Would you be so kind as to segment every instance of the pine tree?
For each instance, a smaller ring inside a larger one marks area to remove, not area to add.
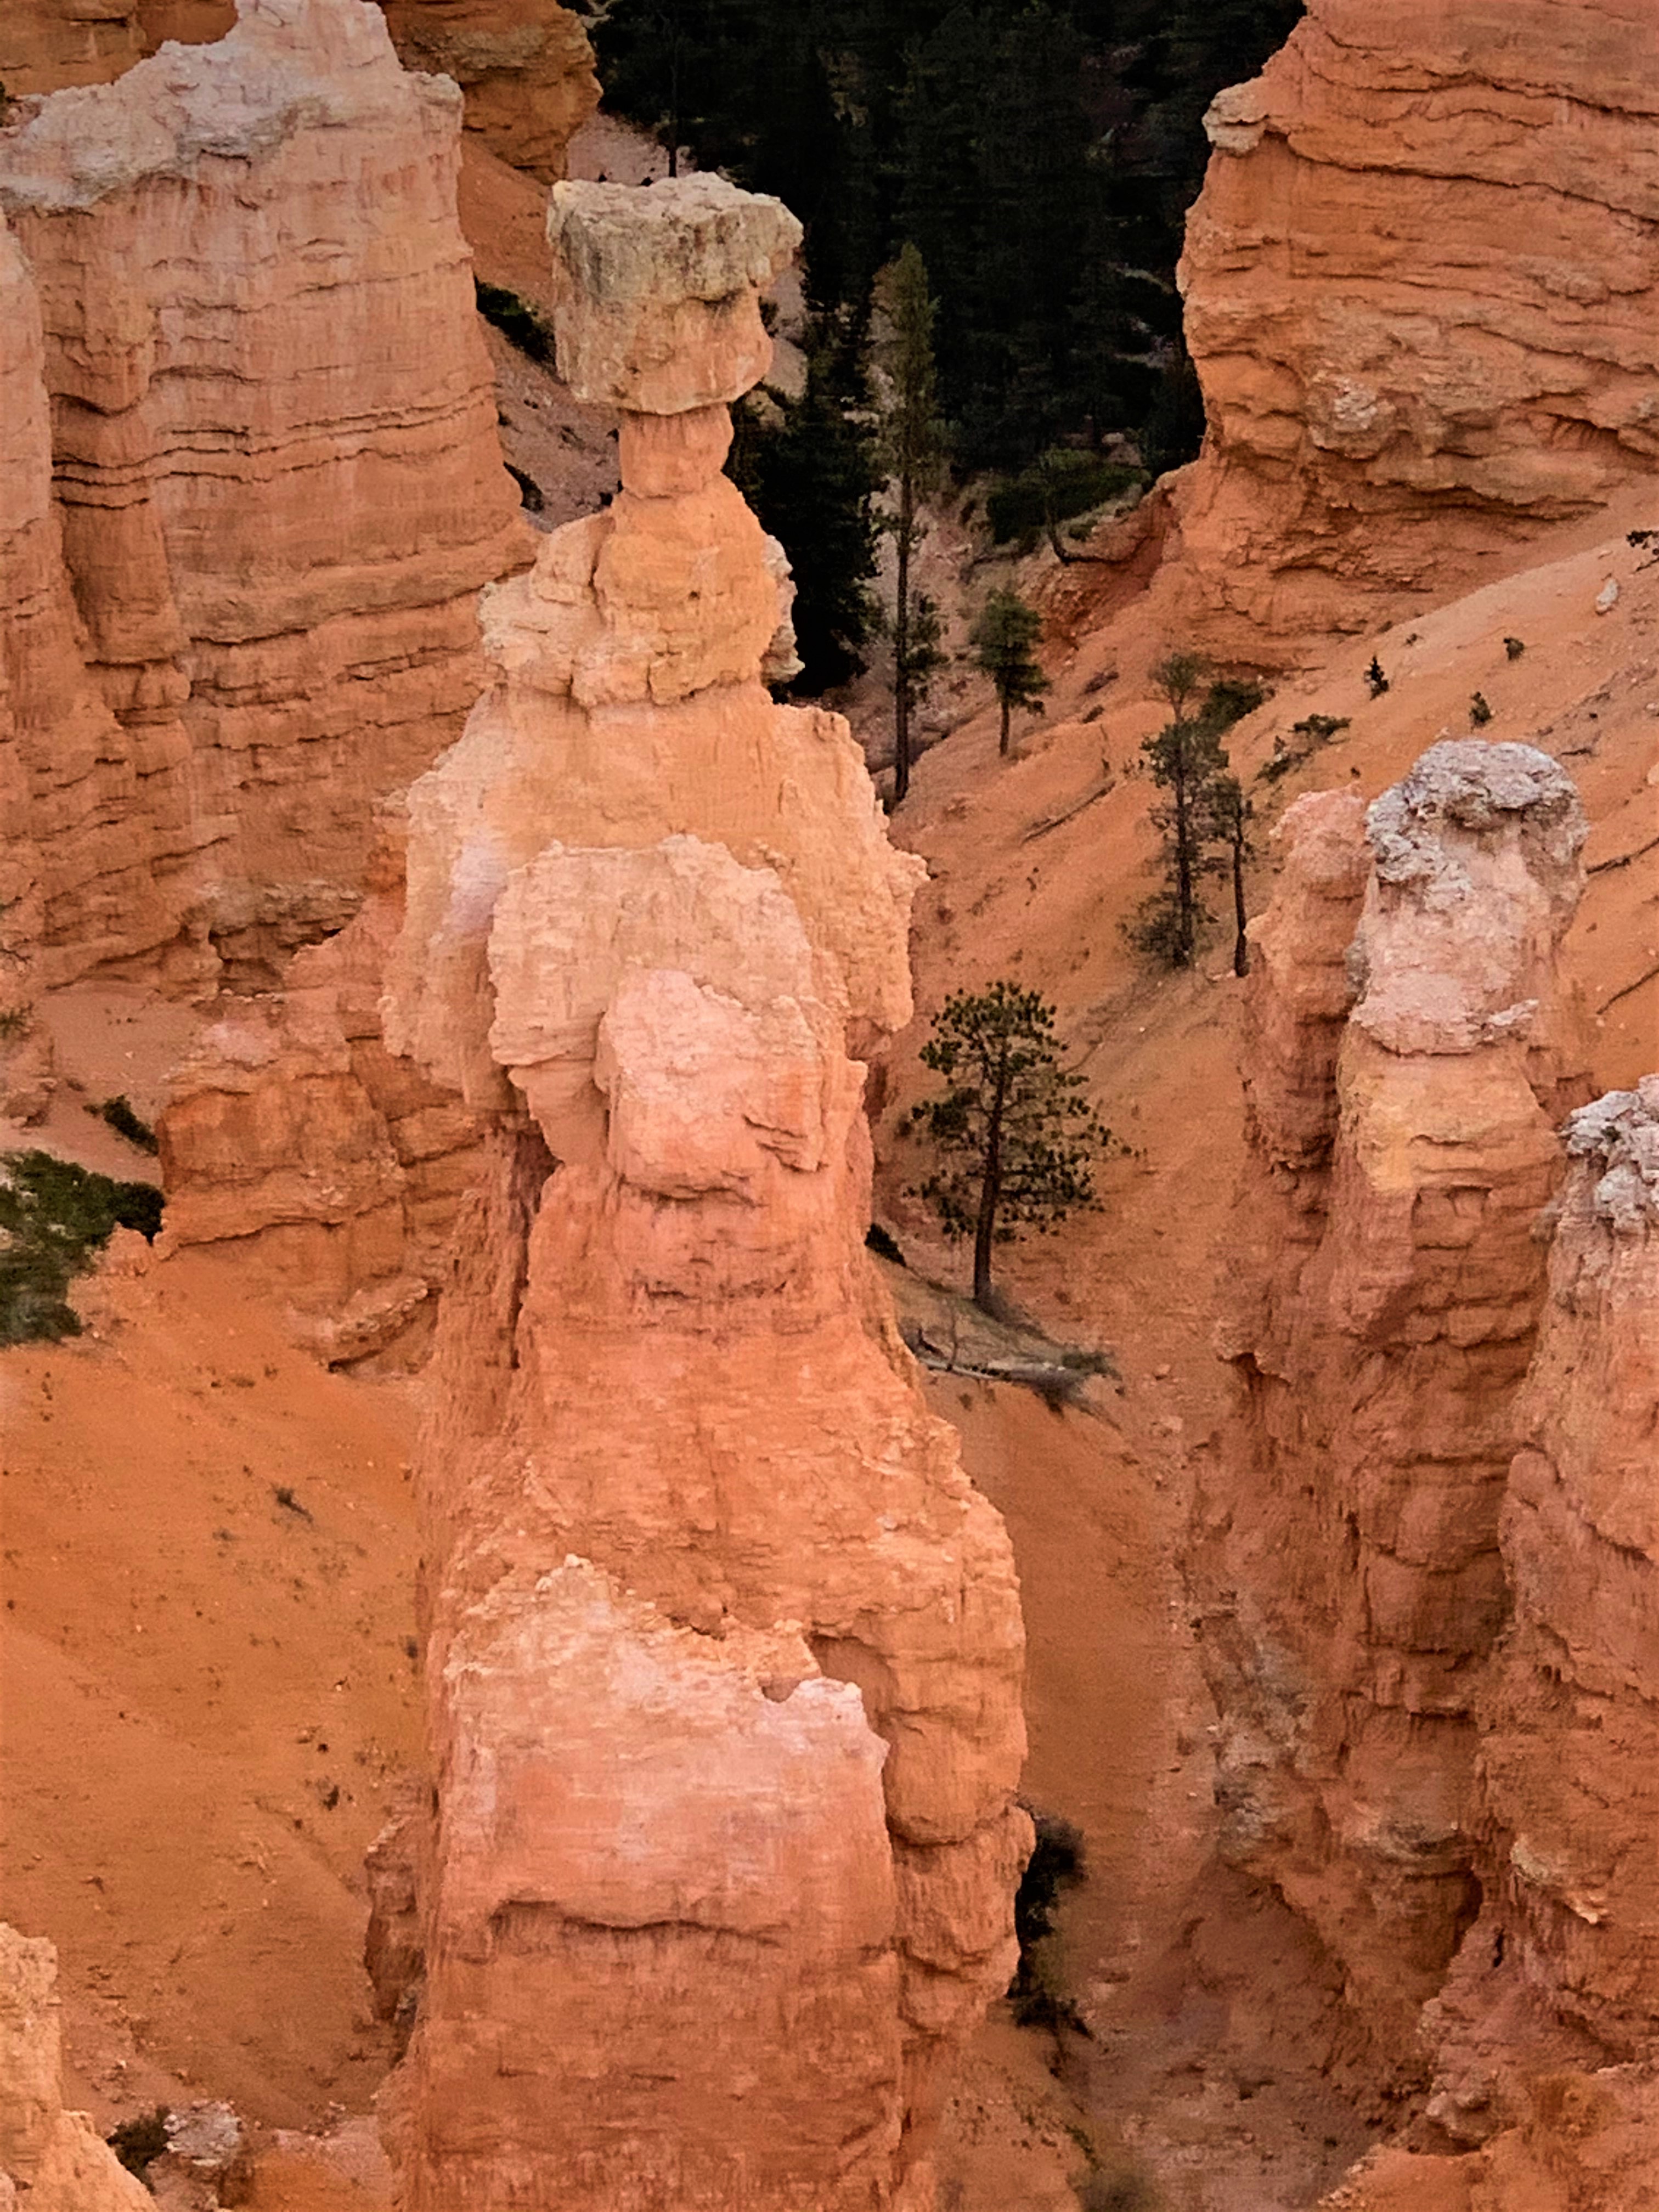
[[[934,1204],[947,1237],[974,1238],[973,1296],[976,1304],[991,1309],[994,1249],[1030,1226],[1046,1233],[1075,1210],[1096,1203],[1091,1163],[1110,1139],[1083,1097],[1084,1077],[1059,1065],[1054,1007],[1005,978],[978,994],[962,992],[948,999],[920,1056],[945,1081],[945,1091],[912,1109],[911,1125],[929,1135],[944,1158],[917,1192]]]
[[[1000,709],[1000,756],[1009,752],[1012,709],[1018,706],[1041,715],[1043,711],[1042,695],[1049,689],[1049,681],[1031,653],[1043,630],[1041,616],[1012,589],[994,591],[970,634],[975,665],[992,679]]]
[[[1152,809],[1152,820],[1163,834],[1166,885],[1146,904],[1130,929],[1134,943],[1172,968],[1187,968],[1194,958],[1200,927],[1208,919],[1199,892],[1213,836],[1215,781],[1229,767],[1215,721],[1194,710],[1208,672],[1204,658],[1188,651],[1168,654],[1152,673],[1171,710],[1171,720],[1144,742],[1141,751],[1153,780],[1170,796]]]
[[[896,505],[886,524],[895,540],[897,569],[892,625],[895,659],[895,805],[902,802],[908,791],[912,761],[911,712],[931,668],[913,633],[919,611],[912,598],[911,563],[925,528],[920,503],[941,479],[945,456],[944,428],[939,415],[933,339],[935,308],[921,255],[908,243],[878,279],[875,305],[883,322],[875,354],[886,388],[882,398],[879,448]]]
[[[1255,809],[1237,776],[1225,772],[1217,776],[1210,796],[1216,835],[1224,848],[1233,890],[1236,933],[1233,957],[1234,974],[1241,978],[1249,973],[1248,918],[1245,898],[1245,869],[1255,853],[1249,838]]]
[[[773,391],[734,410],[734,441],[727,468],[769,532],[779,538],[789,557],[796,588],[793,618],[802,671],[791,688],[802,696],[814,696],[860,672],[878,611],[868,586],[876,573],[877,526],[872,506],[877,489],[874,441],[860,411],[844,349],[834,331],[820,325],[808,339],[806,385],[798,399]]]

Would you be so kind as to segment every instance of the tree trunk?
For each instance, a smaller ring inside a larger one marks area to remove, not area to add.
[[[1011,722],[1011,706],[1007,696],[1000,693],[1000,755],[1005,757],[1008,754],[1010,746]]]
[[[1232,840],[1233,881],[1235,893],[1236,933],[1233,966],[1236,976],[1243,977],[1249,973],[1249,947],[1246,935],[1247,920],[1244,885],[1244,844],[1243,826],[1241,823]]]
[[[982,1310],[989,1311],[992,1290],[992,1259],[1001,1179],[1000,1152],[1004,1103],[1007,1076],[1007,1048],[1005,1042],[1000,1057],[988,1125],[985,1158],[975,1239],[973,1300]]]
[[[1177,904],[1177,932],[1175,964],[1184,967],[1191,963],[1195,935],[1194,911],[1193,856],[1187,794],[1186,762],[1183,750],[1177,748],[1173,765]]]
[[[909,645],[908,573],[915,514],[914,485],[908,472],[901,474],[898,528],[896,532],[897,592],[895,622],[895,733],[894,805],[902,802],[908,793],[910,780],[909,684],[908,661]]]

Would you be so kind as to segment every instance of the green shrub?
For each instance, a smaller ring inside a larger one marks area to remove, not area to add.
[[[475,279],[475,294],[478,312],[506,337],[510,343],[532,360],[551,366],[556,356],[553,331],[534,308],[516,292]]]
[[[986,499],[986,515],[994,541],[1000,545],[1018,539],[1024,547],[1033,547],[1042,531],[1106,503],[1143,481],[1140,470],[1083,452],[1056,448],[1019,475],[998,478]]]
[[[132,1228],[152,1239],[161,1226],[163,1194],[152,1183],[118,1182],[37,1150],[0,1154],[0,1346],[60,1339],[80,1333],[80,1321],[67,1300],[68,1286],[118,1226]]]
[[[124,1094],[113,1097],[100,1103],[94,1110],[107,1126],[137,1148],[153,1155],[158,1152],[158,1142],[153,1127],[137,1114]]]
[[[170,2116],[168,2107],[159,2105],[150,2111],[119,2124],[106,2139],[121,2166],[143,2181],[149,2164],[168,2148],[167,2124]]]
[[[1035,1843],[1015,1900],[1015,1929],[1019,1949],[1018,1964],[1007,1995],[1019,2024],[1058,2028],[1063,2022],[1081,2027],[1075,2006],[1064,1990],[1054,1922],[1062,1893],[1080,1885],[1087,1875],[1082,1832],[1062,1817],[1028,1804],[1036,1831]]]

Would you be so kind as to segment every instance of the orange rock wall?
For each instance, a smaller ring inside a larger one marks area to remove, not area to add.
[[[465,94],[465,123],[501,158],[549,181],[563,175],[568,143],[599,104],[599,88],[586,36],[578,17],[556,0],[388,0],[384,11],[392,38],[407,69],[452,76]],[[167,40],[205,44],[222,38],[236,21],[236,0],[7,0],[0,22],[0,80],[14,96],[111,81]]]
[[[1344,796],[1305,801],[1287,817],[1282,896],[1257,925],[1248,1077],[1255,1164],[1237,1213],[1256,1226],[1224,1345],[1242,1382],[1235,1447],[1200,1500],[1194,1577],[1205,1606],[1205,1660],[1223,1713],[1218,1777],[1229,1854],[1281,1891],[1338,1959],[1378,2075],[1399,2086],[1419,2072],[1415,2025],[1479,1907],[1475,1690],[1508,1607],[1498,1522],[1545,1282],[1534,1225],[1561,1173],[1555,1125],[1577,1068],[1574,1012],[1554,979],[1554,951],[1577,900],[1583,819],[1571,784],[1553,762],[1523,746],[1439,744],[1369,813],[1370,872],[1359,899],[1358,810]],[[1341,971],[1336,950],[1350,921],[1356,938]]]
[[[170,49],[111,86],[59,94],[0,135],[0,198],[40,298],[63,562],[82,628],[82,654],[107,711],[96,769],[33,806],[28,833],[41,850],[43,981],[137,957],[199,982],[225,954],[246,978],[267,981],[287,949],[347,919],[361,894],[374,800],[420,771],[459,724],[477,687],[477,590],[518,556],[521,526],[495,443],[491,374],[471,309],[470,261],[453,213],[459,118],[453,94],[400,71],[377,11],[360,0],[270,0],[217,46]]]
[[[1180,498],[1184,543],[1214,616],[1231,612],[1256,635],[1374,626],[1379,603],[1397,610],[1468,571],[1472,558],[1603,503],[1615,489],[1659,465],[1659,313],[1658,21],[1644,0],[1310,0],[1305,18],[1258,80],[1221,94],[1207,118],[1215,153],[1188,224],[1182,270],[1187,336],[1205,388],[1208,442]]]

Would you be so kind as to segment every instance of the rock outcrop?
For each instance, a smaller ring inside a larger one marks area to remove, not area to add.
[[[332,1365],[374,1360],[413,1365],[428,1348],[459,1201],[476,1169],[480,1128],[457,1100],[384,1048],[379,1008],[384,972],[404,918],[402,809],[392,806],[368,872],[363,908],[343,932],[294,956],[283,993],[228,1002],[177,1072],[156,1128],[167,1206],[163,1249],[207,1244],[236,1247],[246,1280],[257,1280],[281,1312],[295,1340]]]
[[[387,27],[406,67],[446,75],[460,85],[465,96],[465,125],[501,159],[550,183],[564,176],[568,143],[599,104],[600,88],[586,33],[578,15],[555,0],[386,0]]]
[[[1584,817],[1571,781],[1549,757],[1521,745],[1439,744],[1368,813],[1370,867],[1347,970],[1352,1004],[1334,1054],[1335,949],[1355,906],[1358,813],[1342,796],[1303,802],[1285,822],[1291,848],[1283,898],[1255,929],[1251,1182],[1238,1210],[1261,1239],[1224,1344],[1243,1385],[1236,1455],[1201,1503],[1194,1577],[1205,1606],[1205,1658],[1223,1713],[1219,1782],[1230,1853],[1280,1891],[1339,1960],[1379,2078],[1398,2082],[1415,2071],[1415,2025],[1477,1910],[1476,1688],[1508,1607],[1498,1520],[1516,1433],[1516,1405],[1544,1298],[1544,1255],[1534,1228],[1561,1173],[1558,1125],[1582,1066],[1574,1010],[1559,984],[1554,957],[1578,896]]]
[[[1012,1796],[1023,1753],[1018,1586],[1000,1520],[959,1472],[951,1431],[928,1416],[863,1246],[872,1162],[849,1037],[879,1036],[908,1018],[906,927],[915,867],[889,848],[866,771],[840,718],[773,704],[761,680],[781,603],[768,543],[720,469],[728,402],[765,368],[754,295],[798,235],[781,208],[704,179],[638,191],[559,186],[553,214],[562,349],[623,406],[622,492],[611,509],[553,534],[532,573],[489,595],[485,622],[496,675],[458,745],[410,792],[407,918],[390,974],[387,1042],[465,1097],[489,1132],[440,1318],[421,1470],[434,1813],[407,1819],[377,1854],[374,1958],[383,2007],[396,2011],[419,1948],[425,1973],[412,2045],[390,2098],[390,2132],[409,2212],[478,2212],[523,2203],[842,2212],[932,2203],[931,2145],[955,2050],[1011,1970],[1012,1894],[1030,1832]]]
[[[9,653],[64,673],[22,694],[10,736],[25,759],[0,785],[28,796],[22,832],[39,884],[42,981],[126,962],[186,984],[211,980],[224,957],[234,977],[267,981],[284,952],[348,919],[361,895],[375,800],[423,769],[458,727],[477,689],[477,590],[523,556],[514,489],[499,463],[489,368],[471,312],[470,262],[454,213],[459,111],[453,89],[400,70],[378,10],[362,0],[246,0],[241,21],[216,46],[171,46],[115,82],[26,103],[0,135],[0,202],[33,281],[45,329],[42,390],[7,416],[28,574],[21,600],[8,591]],[[39,432],[49,401],[63,569],[40,505]],[[63,617],[71,596],[101,714],[88,705]]]
[[[1659,1076],[1575,1113],[1565,1127],[1570,1164],[1551,1246],[1548,1304],[1521,1409],[1523,1443],[1511,1467],[1501,1534],[1515,1612],[1483,1693],[1480,1773],[1486,1840],[1485,1906],[1436,2014],[1441,2087],[1433,2109],[1451,2132],[1480,2138],[1514,2118],[1504,2079],[1528,2067],[1616,2064],[1651,2057],[1659,2039],[1659,1913],[1652,1878],[1652,1838],[1659,1815],[1659,1536],[1651,1492],[1659,1410]]]
[[[1480,2146],[1462,2155],[1427,2158],[1394,2149],[1375,2154],[1329,2201],[1329,2212],[1602,2211],[1651,2203],[1659,2186],[1659,2009],[1654,1889],[1659,1571],[1651,1500],[1655,1435],[1659,1430],[1659,1076],[1574,1113],[1565,1127],[1569,1167],[1554,1218],[1547,1303],[1518,1414],[1522,1436],[1501,1516],[1502,1553],[1514,1612],[1476,1699],[1483,1729],[1476,1772],[1482,1909],[1423,2026],[1437,2065],[1429,2117],[1455,2142]]]
[[[1380,606],[1400,611],[1482,556],[1557,519],[1589,512],[1659,464],[1659,23],[1642,0],[1413,0],[1381,9],[1358,0],[1310,0],[1305,17],[1259,79],[1219,94],[1206,121],[1216,152],[1188,223],[1182,274],[1188,338],[1205,388],[1206,449],[1181,500],[1185,550],[1212,605],[1264,634],[1375,627]]]
[[[408,69],[449,76],[464,89],[466,123],[498,156],[549,181],[564,175],[568,143],[597,107],[600,94],[591,48],[580,19],[557,0],[386,0],[384,13],[396,49]],[[111,81],[167,40],[199,44],[221,40],[236,21],[235,0],[8,0],[0,20],[0,80],[14,97]]]
[[[141,2183],[121,2166],[86,2116],[63,2107],[61,2039],[55,1947],[44,1938],[29,1939],[0,1922],[0,2207],[26,2206],[28,2212],[149,2212],[153,2201]]]

